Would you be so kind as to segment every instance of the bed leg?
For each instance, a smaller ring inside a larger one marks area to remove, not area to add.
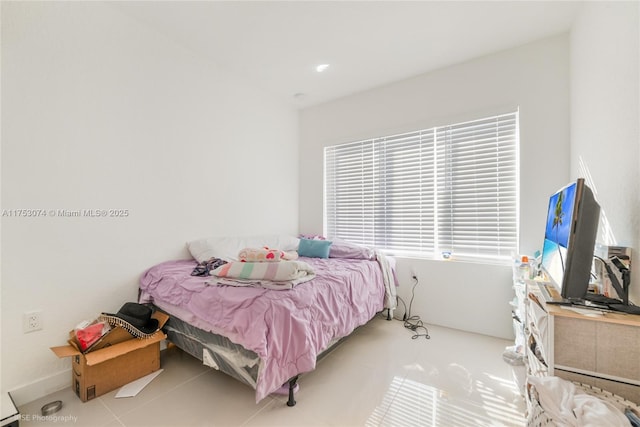
[[[393,319],[393,311],[392,309],[388,309],[388,311],[387,320],[389,321]]]
[[[298,376],[296,376],[289,380],[289,397],[287,402],[287,406],[291,407],[296,405],[296,402],[294,398],[294,391],[298,378]]]

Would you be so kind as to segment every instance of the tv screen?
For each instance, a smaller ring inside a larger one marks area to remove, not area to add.
[[[595,200],[591,189],[584,183],[584,179],[580,178],[557,191],[549,198],[542,255],[542,267],[547,276],[548,280],[558,288],[563,298],[582,298],[586,295],[589,284],[595,244],[599,220],[600,206]]]

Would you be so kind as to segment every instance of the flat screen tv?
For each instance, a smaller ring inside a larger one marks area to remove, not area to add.
[[[600,213],[600,208],[590,188],[585,184],[584,179],[580,178],[559,190],[550,197],[549,201],[541,263],[548,280],[558,288],[562,297],[566,299],[583,299],[587,294],[590,278]]]

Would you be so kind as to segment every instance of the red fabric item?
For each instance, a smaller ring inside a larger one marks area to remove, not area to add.
[[[102,332],[104,327],[104,323],[100,322],[94,324],[82,329],[76,330],[76,336],[80,345],[82,351],[86,350],[89,347],[94,343],[102,336]]]

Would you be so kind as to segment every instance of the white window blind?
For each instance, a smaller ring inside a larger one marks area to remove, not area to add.
[[[396,254],[426,256],[447,252],[464,257],[509,258],[512,252],[517,252],[517,187],[518,112],[473,121],[334,146],[325,148],[325,235],[387,250]]]

